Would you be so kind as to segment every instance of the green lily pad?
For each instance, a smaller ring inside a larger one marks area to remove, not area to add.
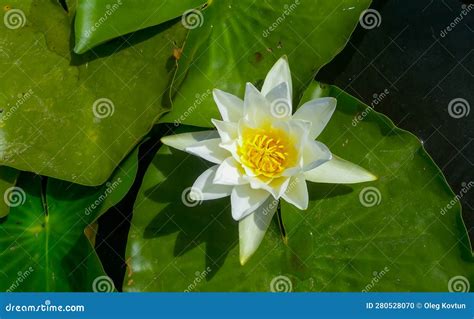
[[[370,5],[371,0],[345,0],[341,1],[321,0],[316,2],[309,0],[290,1],[284,0],[261,1],[247,0],[222,0],[211,2],[201,14],[200,24],[196,23],[196,27],[189,32],[173,86],[177,92],[173,100],[173,109],[159,121],[163,123],[177,123],[200,126],[211,126],[210,118],[220,118],[212,98],[212,90],[216,88],[243,97],[246,81],[259,85],[263,81],[268,71],[278,58],[287,54],[292,70],[295,102],[299,99],[303,91],[311,82],[316,72],[342,50],[358,22],[361,12]]]
[[[134,182],[138,164],[138,147],[118,167],[107,183],[99,187],[87,187],[55,179],[46,179],[30,173],[21,174],[17,183],[18,196],[20,205],[11,208],[10,214],[0,222],[0,291],[110,291],[114,289],[111,279],[106,276],[99,259],[85,234],[85,230],[102,214],[121,200]]]
[[[180,16],[184,13],[203,4],[205,0],[164,0],[160,1],[138,0],[78,0],[77,11],[75,22],[75,27],[76,43],[74,51],[79,54],[83,53],[96,46],[107,41],[126,34],[165,22]]]
[[[460,215],[461,208],[438,167],[434,163],[415,136],[394,126],[389,119],[335,87],[313,84],[303,98],[333,96],[339,100],[336,112],[319,139],[330,147],[334,154],[358,164],[379,176],[376,182],[352,185],[313,184],[308,182],[310,205],[306,211],[301,211],[283,202],[281,212],[286,234],[286,241],[282,240],[282,234],[275,219],[256,253],[244,267],[239,265],[238,225],[231,217],[229,198],[197,203],[187,201],[184,190],[192,185],[194,181],[207,166],[201,159],[163,146],[154,159],[146,174],[136,202],[126,253],[129,267],[123,288],[127,291],[436,291],[457,290],[454,281],[461,279],[461,288],[467,289],[467,281],[474,282],[474,264],[466,230]]]
[[[3,111],[0,115],[0,164],[18,169],[90,186],[100,185],[107,180],[115,168],[152,127],[158,117],[167,110],[166,103],[169,99],[167,92],[175,67],[173,56],[174,42],[181,43],[186,35],[181,25],[172,26],[168,24],[150,28],[121,39],[114,40],[80,56],[71,53],[71,19],[73,12],[68,13],[55,1],[23,0],[8,1],[0,0],[0,9],[8,5],[10,9],[2,14],[12,23],[0,23],[0,104]]]
[[[15,185],[19,172],[13,168],[7,167],[0,167],[0,195],[3,195],[3,197],[0,201],[0,218],[5,217],[9,212],[11,206],[16,205],[16,200],[15,196],[10,197],[15,194]]]

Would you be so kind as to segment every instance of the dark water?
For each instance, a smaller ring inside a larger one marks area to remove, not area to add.
[[[382,18],[380,26],[368,31],[359,26],[346,47],[339,56],[319,72],[316,79],[329,83],[335,84],[370,105],[374,100],[374,95],[388,90],[389,94],[375,106],[376,110],[390,117],[396,125],[417,135],[424,143],[426,149],[443,172],[454,192],[459,195],[464,185],[474,180],[474,8],[456,24],[455,18],[459,16],[463,5],[469,5],[471,1],[461,2],[457,0],[401,0],[379,1],[375,0],[371,8],[378,10]],[[462,197],[463,217],[470,233],[471,241],[474,242],[474,186]],[[458,119],[451,116],[448,111],[449,102],[458,97],[468,101],[470,111],[468,115]],[[445,29],[454,21],[456,26],[449,32]]]

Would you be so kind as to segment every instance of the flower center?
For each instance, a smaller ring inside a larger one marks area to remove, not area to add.
[[[242,163],[253,171],[257,175],[263,175],[267,177],[276,177],[284,171],[287,167],[293,163],[294,148],[285,132],[281,130],[270,129],[272,130],[248,129],[244,132],[242,142],[238,149],[238,153]]]

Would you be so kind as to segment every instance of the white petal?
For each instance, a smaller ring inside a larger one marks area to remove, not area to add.
[[[286,83],[288,91],[289,99],[292,100],[292,81],[291,74],[286,55],[278,60],[272,68],[267,75],[262,88],[262,94],[265,96],[275,87],[282,83]]]
[[[248,183],[243,177],[243,170],[238,162],[232,157],[228,157],[227,159],[223,161],[221,165],[220,164],[218,168],[213,182],[217,184],[226,185],[239,185],[243,184]]]
[[[228,196],[231,194],[233,187],[224,185],[217,185],[213,183],[214,178],[219,165],[215,165],[205,171],[197,178],[192,187],[192,193],[198,194],[198,198],[194,198],[194,200],[209,200],[221,198]]]
[[[220,113],[224,121],[233,122],[238,122],[239,119],[243,117],[243,107],[244,103],[241,99],[233,95],[217,89],[214,89],[213,92],[214,99],[218,107]]]
[[[214,130],[209,131],[205,131],[185,133],[166,136],[161,138],[161,142],[166,145],[174,148],[180,150],[184,151],[186,147],[190,146],[202,141],[219,137],[218,131]]]
[[[336,108],[337,100],[332,97],[327,97],[325,98],[315,99],[304,104],[297,110],[293,116],[294,119],[299,119],[313,122],[312,123],[310,136],[313,140],[321,133],[329,121],[333,114]]]
[[[288,186],[290,182],[290,177],[285,176],[281,176],[281,177],[271,179],[269,182],[265,183],[264,182],[258,183],[254,182],[253,184],[251,180],[250,184],[252,188],[259,188],[263,189],[267,191],[276,199],[278,199],[285,193]],[[259,180],[259,177],[252,177],[253,180]]]
[[[306,210],[308,206],[308,192],[305,178],[303,174],[301,174],[291,178],[290,182],[286,191],[282,197],[287,202],[292,204],[301,210]]]
[[[377,179],[377,177],[361,167],[343,159],[333,155],[333,159],[314,169],[304,173],[306,180],[319,183],[332,183],[349,184],[373,181]]]
[[[290,120],[292,121],[287,121],[289,129],[289,133],[292,138],[295,142],[294,144],[296,148],[302,151],[304,146],[306,143],[308,139],[311,127],[311,123],[309,121],[299,120]]]
[[[219,146],[221,139],[216,137],[215,139],[211,139],[202,141],[194,144],[185,148],[185,151],[189,153],[200,157],[211,162],[218,164],[222,163],[225,159],[231,155],[228,151],[224,149]]]
[[[221,121],[213,119],[211,121],[217,129],[220,137],[221,137],[222,143],[229,143],[238,138],[238,128],[237,123]]]
[[[258,207],[254,213],[246,217],[239,222],[239,235],[240,257],[240,262],[243,266],[257,249],[261,243],[268,228],[275,213],[278,206],[278,201],[270,197],[259,207]]]
[[[268,101],[251,83],[247,83],[244,101],[244,116],[248,121],[254,125],[258,125],[264,120],[270,117],[271,115],[270,105]]]
[[[306,171],[311,170],[331,160],[332,155],[328,147],[324,144],[317,141],[309,140],[305,143],[303,151],[303,170]]]
[[[270,195],[269,193],[263,190],[253,189],[248,185],[243,185],[235,186],[231,194],[232,217],[237,221],[241,220],[241,219],[250,214],[262,204]]]

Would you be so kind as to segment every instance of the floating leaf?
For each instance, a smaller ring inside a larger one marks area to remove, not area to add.
[[[345,0],[341,1],[321,0],[316,3],[311,0],[297,0],[293,1],[281,0],[264,1],[244,0],[222,0],[211,2],[201,14],[201,19],[196,19],[186,41],[173,86],[177,92],[174,98],[172,111],[163,117],[161,122],[186,124],[200,126],[211,126],[210,118],[220,118],[212,98],[211,92],[215,87],[242,97],[246,82],[260,84],[271,67],[281,55],[288,55],[292,70],[295,100],[298,100],[304,89],[309,85],[317,71],[343,49],[359,20],[360,13],[370,5],[371,0]]]
[[[378,175],[379,181],[353,185],[309,184],[310,202],[309,210],[301,211],[288,204],[282,203],[282,218],[286,234],[287,244],[281,239],[281,232],[275,219],[256,253],[244,267],[239,265],[238,225],[231,217],[229,198],[198,203],[188,201],[185,191],[206,167],[201,160],[181,152],[162,147],[147,172],[136,202],[127,248],[128,274],[124,282],[124,290],[133,291],[363,291],[448,291],[450,278],[461,276],[472,282],[474,278],[472,254],[465,227],[461,220],[460,207],[442,174],[415,136],[394,126],[390,120],[337,88],[314,84],[303,97],[333,96],[339,100],[336,112],[319,139],[327,144],[334,153],[366,168]],[[443,211],[451,201],[451,208]]]
[[[86,185],[94,186],[104,183],[118,164],[152,127],[158,117],[167,110],[164,102],[168,100],[167,90],[175,65],[172,55],[175,40],[179,45],[184,39],[184,27],[166,25],[150,28],[121,39],[112,41],[79,57],[71,52],[70,46],[71,34],[71,21],[65,10],[55,1],[24,0],[8,1],[0,0],[0,8],[8,4],[12,9],[5,12],[5,16],[14,13],[25,22],[16,28],[0,23],[0,104],[4,110],[0,116],[0,164],[35,173]]]
[[[107,41],[138,30],[157,25],[175,18],[203,4],[205,0],[163,0],[159,1],[139,0],[78,0],[77,12],[75,22],[75,31],[76,39],[75,52],[79,54],[83,53],[96,46]]]
[[[21,174],[17,184],[22,205],[12,207],[9,216],[0,221],[0,284],[0,291],[113,291],[113,282],[105,275],[99,259],[83,231],[108,209],[120,201],[125,195],[133,183],[136,175],[138,162],[138,148],[124,160],[111,177],[109,182],[99,187],[87,187],[51,178],[47,180],[29,173]]]

